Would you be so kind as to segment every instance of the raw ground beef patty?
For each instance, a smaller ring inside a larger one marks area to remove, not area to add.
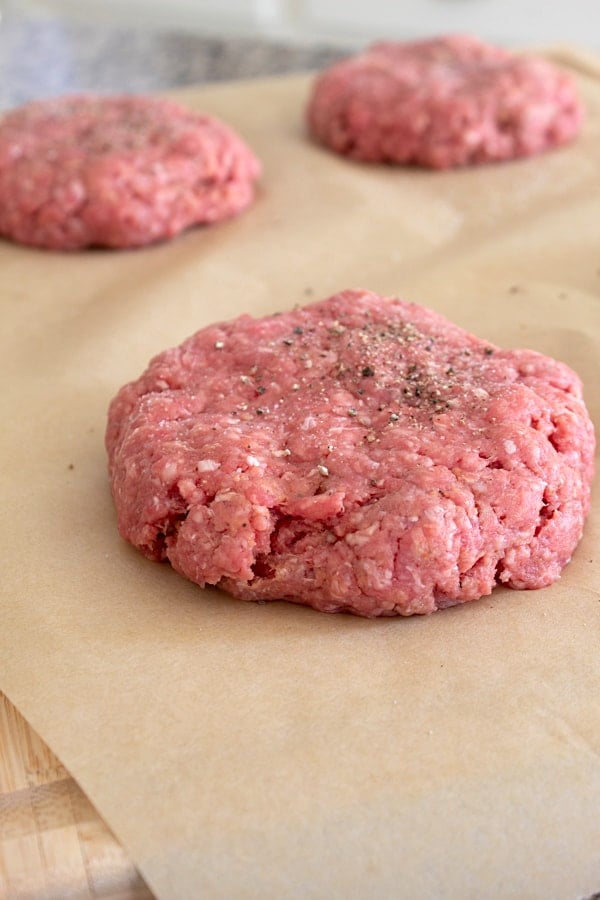
[[[0,234],[19,243],[53,249],[72,250],[94,245],[116,248],[136,247],[171,237],[192,225],[215,222],[238,213],[252,201],[260,165],[250,150],[230,128],[213,118],[192,111],[175,102],[161,98],[132,95],[105,96],[77,95],[29,103],[4,115],[0,120]]]
[[[457,36],[406,43],[379,42],[362,53],[333,65],[316,79],[308,107],[308,125],[317,140],[339,153],[362,161],[414,164],[439,169],[530,156],[573,140],[580,130],[582,110],[573,78],[542,58],[517,55],[468,36]]]
[[[153,560],[168,560],[178,572],[201,585],[218,585],[242,600],[289,600],[329,612],[348,611],[365,616],[422,614],[490,594],[495,584],[536,589],[557,580],[580,538],[589,503],[595,440],[577,376],[563,364],[530,350],[502,350],[470,334],[425,307],[360,291],[345,291],[325,301],[261,319],[246,316],[203,329],[177,347],[155,357],[140,379],[123,387],[111,404],[107,432],[110,475],[121,534]]]

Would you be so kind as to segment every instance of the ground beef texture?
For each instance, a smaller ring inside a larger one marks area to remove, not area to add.
[[[155,357],[139,379],[121,388],[110,407],[106,439],[111,483],[121,535],[153,560],[168,560],[176,570],[199,585],[216,585],[242,600],[288,600],[328,612],[346,611],[366,617],[423,614],[488,595],[497,584],[519,589],[541,588],[557,580],[577,545],[589,507],[595,438],[577,375],[564,364],[530,350],[503,350],[465,331],[426,307],[364,291],[347,290],[323,301],[267,318],[242,317],[205,328],[178,346]]]
[[[103,96],[85,94],[35,101],[9,112],[0,119],[0,234],[18,243],[56,250],[78,250],[86,247],[133,248],[173,237],[193,225],[214,223],[243,211],[254,199],[254,185],[260,173],[259,160],[235,132],[221,121],[191,110],[173,101],[158,97],[134,95]]]
[[[573,141],[581,129],[583,110],[574,79],[549,61],[539,57],[512,53],[469,36],[460,35],[406,43],[380,42],[361,53],[332,65],[315,80],[307,109],[308,127],[315,138],[333,151],[362,161],[408,164],[441,169],[528,157]]]

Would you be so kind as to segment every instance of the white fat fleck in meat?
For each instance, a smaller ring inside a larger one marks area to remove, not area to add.
[[[376,522],[365,528],[355,532],[351,532],[345,535],[344,539],[347,544],[351,546],[361,546],[369,542],[380,526],[378,522]]]
[[[178,475],[179,467],[177,462],[168,460],[164,462],[162,469],[160,477],[163,482],[168,483],[174,481]]]
[[[215,497],[215,502],[224,502],[236,499],[239,495],[234,491],[225,490],[217,493]]]
[[[300,427],[303,431],[307,431],[314,428],[317,421],[314,415],[307,415],[301,423]]]
[[[216,460],[207,458],[197,461],[196,468],[198,472],[210,472],[215,471],[221,467],[221,463]]]
[[[423,518],[429,521],[434,521],[438,522],[444,520],[445,516],[445,511],[443,507],[438,505],[434,505],[426,508],[423,513]]]

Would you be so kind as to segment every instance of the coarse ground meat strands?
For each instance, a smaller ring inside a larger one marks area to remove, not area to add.
[[[575,81],[569,74],[542,57],[512,53],[466,34],[409,42],[378,42],[363,52],[332,65],[316,78],[307,107],[307,125],[314,138],[337,153],[367,162],[412,164],[435,169],[442,169],[532,156],[574,140],[582,126],[583,110]]]
[[[254,185],[260,173],[259,161],[236,133],[221,121],[164,98],[136,95],[107,96],[84,94],[34,101],[0,117],[0,234],[19,243],[54,250],[77,250],[87,247],[132,248],[171,238],[193,225],[213,223],[240,213],[254,200]]]
[[[422,614],[488,595],[497,583],[515,588],[541,588],[557,579],[578,544],[589,505],[595,439],[577,375],[564,364],[529,350],[503,350],[468,333],[428,308],[364,291],[344,291],[324,301],[258,320],[247,315],[200,330],[182,344],[155,357],[139,379],[123,387],[111,404],[106,438],[111,482],[121,535],[153,560],[168,560],[179,573],[201,585],[216,585],[244,600],[288,600],[328,612],[348,611],[365,617]]]

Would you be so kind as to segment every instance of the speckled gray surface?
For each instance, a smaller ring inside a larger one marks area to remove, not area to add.
[[[340,48],[291,46],[249,39],[204,37],[200,35],[144,30],[116,29],[56,20],[30,20],[9,15],[0,25],[0,109],[6,109],[31,99],[75,91],[117,91],[148,92],[211,81],[263,76],[319,68],[342,55]]]

